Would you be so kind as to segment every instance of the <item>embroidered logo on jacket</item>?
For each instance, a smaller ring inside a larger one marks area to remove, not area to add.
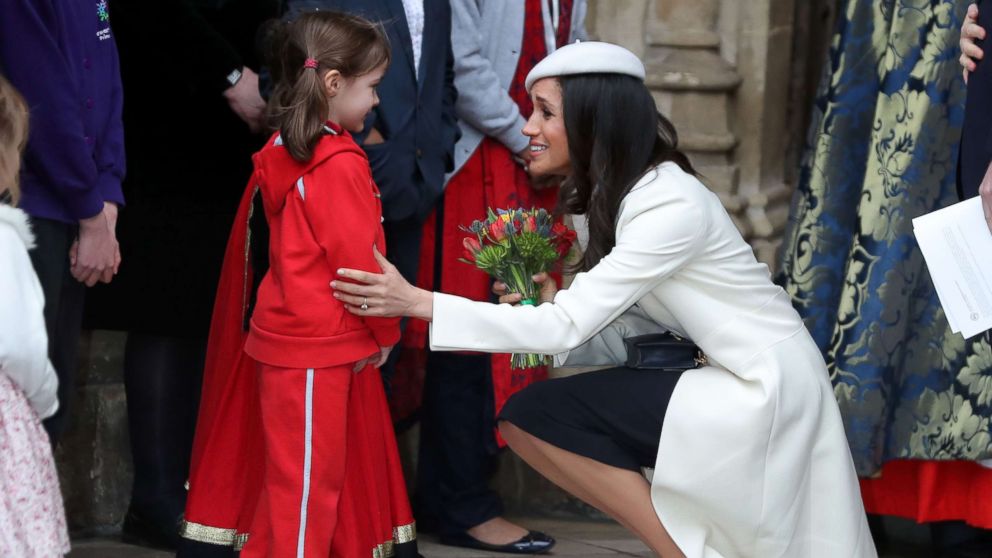
[[[108,5],[107,0],[101,0],[96,3],[96,11],[99,22],[105,23],[109,22],[110,17],[109,16]],[[96,33],[98,40],[102,41],[111,39],[111,28],[108,26],[98,30]]]

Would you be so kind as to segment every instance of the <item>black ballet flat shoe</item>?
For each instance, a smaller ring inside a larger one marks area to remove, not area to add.
[[[123,543],[163,550],[176,550],[180,539],[178,534],[181,516],[174,521],[164,522],[156,522],[134,511],[129,509],[124,519],[122,527],[121,539]]]
[[[440,542],[445,545],[512,554],[540,554],[548,552],[556,543],[555,539],[543,533],[535,531],[529,531],[527,535],[515,542],[503,545],[496,545],[483,542],[464,532],[457,535],[444,535],[440,537]]]

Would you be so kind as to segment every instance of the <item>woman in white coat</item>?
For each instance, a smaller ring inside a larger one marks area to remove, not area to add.
[[[511,448],[549,480],[620,521],[661,557],[720,558],[870,558],[875,556],[845,435],[822,357],[782,290],[770,281],[768,267],[757,262],[716,196],[702,185],[677,147],[674,129],[657,111],[644,82],[644,67],[630,51],[604,43],[581,43],[562,48],[536,66],[526,81],[537,108],[524,129],[532,150],[531,174],[568,176],[560,207],[588,221],[588,240],[580,272],[566,291],[545,282],[544,303],[534,307],[483,303],[413,288],[382,258],[383,275],[340,269],[341,281],[332,282],[333,293],[361,316],[405,315],[431,321],[431,349],[556,354],[557,364],[623,364],[622,337],[649,327],[671,331],[694,341],[705,352],[710,364],[678,374],[617,368],[532,385],[509,402],[499,425]],[[640,465],[655,468],[650,485],[640,473]]]

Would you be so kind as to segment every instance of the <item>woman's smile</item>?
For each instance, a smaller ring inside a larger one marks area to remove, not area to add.
[[[537,157],[548,149],[546,145],[534,143],[532,142],[529,147],[530,152],[532,157]]]

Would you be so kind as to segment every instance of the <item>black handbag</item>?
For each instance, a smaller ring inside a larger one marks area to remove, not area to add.
[[[639,370],[682,371],[696,368],[707,364],[706,357],[696,344],[689,340],[680,337],[670,332],[655,334],[650,334],[627,338],[623,340],[627,353],[626,367]]]

